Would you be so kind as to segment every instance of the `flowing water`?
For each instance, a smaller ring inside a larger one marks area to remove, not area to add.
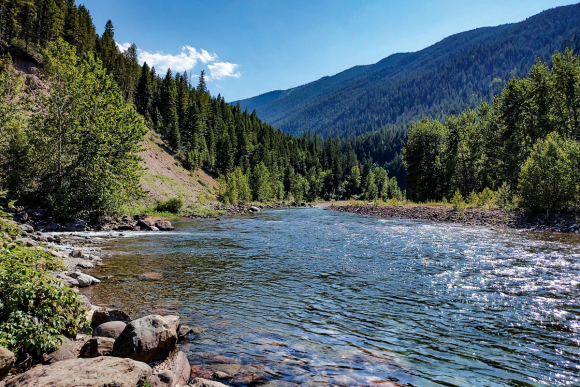
[[[417,221],[376,218],[315,209],[268,210],[256,215],[214,220],[179,220],[174,233],[127,233],[106,245],[114,256],[105,259],[105,266],[92,272],[97,276],[114,276],[89,290],[97,304],[116,306],[137,316],[155,312],[180,314],[183,324],[197,327],[200,336],[183,347],[193,364],[232,362],[262,370],[271,378],[269,386],[313,385],[354,386],[388,380],[414,386],[580,386],[580,241],[577,236],[533,236],[510,231]],[[138,281],[138,274],[160,272],[164,278],[158,282]]]

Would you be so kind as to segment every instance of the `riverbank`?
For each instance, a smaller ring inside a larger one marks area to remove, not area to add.
[[[451,207],[443,205],[412,205],[390,206],[378,206],[371,204],[362,205],[352,204],[332,204],[324,208],[329,210],[388,218],[410,219],[462,224],[470,226],[478,226],[508,228],[529,231],[576,233],[580,232],[578,225],[578,214],[564,214],[560,213],[552,214],[548,217],[544,214],[533,214],[517,212],[512,212],[497,208],[493,209],[471,208],[455,210]]]

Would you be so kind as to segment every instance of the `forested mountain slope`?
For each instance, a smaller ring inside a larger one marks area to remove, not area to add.
[[[519,23],[478,29],[454,35],[432,46],[418,52],[407,54],[395,54],[373,65],[355,67],[333,76],[285,91],[276,91],[245,100],[234,102],[251,111],[255,109],[261,118],[270,124],[292,134],[298,134],[310,129],[324,135],[329,134],[343,136],[362,133],[378,129],[388,124],[405,124],[425,116],[441,119],[451,114],[456,114],[469,107],[477,107],[481,101],[489,101],[500,92],[511,77],[524,77],[539,58],[548,62],[554,51],[577,46],[580,15],[580,4],[548,10]]]

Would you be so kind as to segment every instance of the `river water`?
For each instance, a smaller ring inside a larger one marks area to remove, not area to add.
[[[137,317],[150,313],[179,313],[183,324],[195,326],[200,336],[183,347],[193,364],[233,362],[264,371],[270,379],[269,386],[356,386],[387,380],[414,386],[580,386],[580,240],[575,236],[536,236],[510,231],[408,220],[383,219],[316,209],[273,209],[258,214],[215,220],[179,220],[174,233],[129,233],[111,240],[104,249],[114,253],[93,276],[114,276],[88,291],[97,304],[117,306]],[[138,274],[160,272],[164,280],[156,282],[138,281]]]

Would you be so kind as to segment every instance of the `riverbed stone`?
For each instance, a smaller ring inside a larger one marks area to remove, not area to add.
[[[178,332],[178,339],[181,340],[194,333],[194,331],[191,327],[183,325],[180,325],[177,334]]]
[[[116,339],[105,337],[93,337],[84,344],[80,351],[80,357],[88,358],[92,358],[102,356],[107,356],[111,354],[115,340]]]
[[[195,378],[191,384],[188,386],[193,387],[228,387],[228,386],[222,383],[215,381],[199,378]]]
[[[34,233],[34,227],[30,225],[26,224],[21,224],[19,227],[22,232],[25,233],[30,234]]]
[[[92,269],[95,267],[93,263],[87,260],[83,260],[83,261],[78,262],[76,266],[83,269]]]
[[[133,387],[141,385],[152,372],[151,368],[146,364],[129,359],[123,359],[105,356],[89,359],[73,359],[60,362],[47,366],[36,367],[8,381],[5,387],[37,387],[41,386],[60,387]]]
[[[166,315],[168,316],[163,316],[163,317],[167,323],[171,326],[169,327],[177,332],[179,331],[180,321],[180,317],[175,315]]]
[[[85,287],[97,284],[101,283],[100,282],[100,280],[86,274],[79,272],[72,272],[74,273],[69,273],[68,276],[73,278],[77,280],[79,283],[78,287]]]
[[[67,285],[70,287],[80,286],[79,285],[79,283],[77,279],[71,277],[66,275],[66,274],[61,273],[55,276],[59,279],[61,280]]]
[[[174,327],[161,316],[157,315],[151,315],[133,321],[126,326],[124,330],[115,342],[112,355],[118,357],[124,357],[148,363],[166,359],[169,354],[175,347],[177,340],[177,333]]]
[[[77,346],[75,342],[65,337],[62,345],[55,351],[49,354],[43,354],[43,364],[51,364],[76,358],[78,357],[79,351]]]
[[[155,368],[160,371],[168,371],[172,373],[174,377],[174,381],[175,385],[183,386],[188,384],[190,378],[191,372],[191,368],[189,362],[185,353],[181,351],[174,351],[169,355],[168,359],[157,367]]]
[[[68,223],[63,226],[64,229],[68,231],[74,231],[72,232],[79,231],[84,231],[88,228],[87,226],[87,222],[83,220],[79,219],[76,219],[72,222]]]
[[[159,230],[164,231],[171,231],[175,230],[175,229],[169,221],[157,220],[159,221],[156,221],[155,225]]]
[[[148,281],[152,282],[159,281],[163,279],[163,275],[161,273],[157,273],[151,272],[153,273],[145,273],[138,276],[138,279],[142,281]]]
[[[176,386],[175,377],[172,371],[164,370],[156,373],[148,377],[147,380],[151,387],[172,387]]]
[[[261,212],[261,209],[255,206],[252,206],[248,209],[252,212],[257,213]]]
[[[127,324],[122,321],[109,321],[111,322],[104,323],[96,327],[92,334],[93,337],[102,337],[114,339],[118,338],[125,328]]]
[[[155,227],[155,222],[151,220],[143,219],[138,221],[137,226],[141,227],[141,230],[147,230],[151,231],[151,227]]]
[[[0,347],[0,381],[4,379],[8,374],[14,365],[15,357],[14,353],[5,348]]]
[[[90,326],[94,327],[98,327],[102,324],[114,321],[119,321],[128,323],[132,320],[126,313],[120,310],[113,309],[102,307],[95,309]]]

